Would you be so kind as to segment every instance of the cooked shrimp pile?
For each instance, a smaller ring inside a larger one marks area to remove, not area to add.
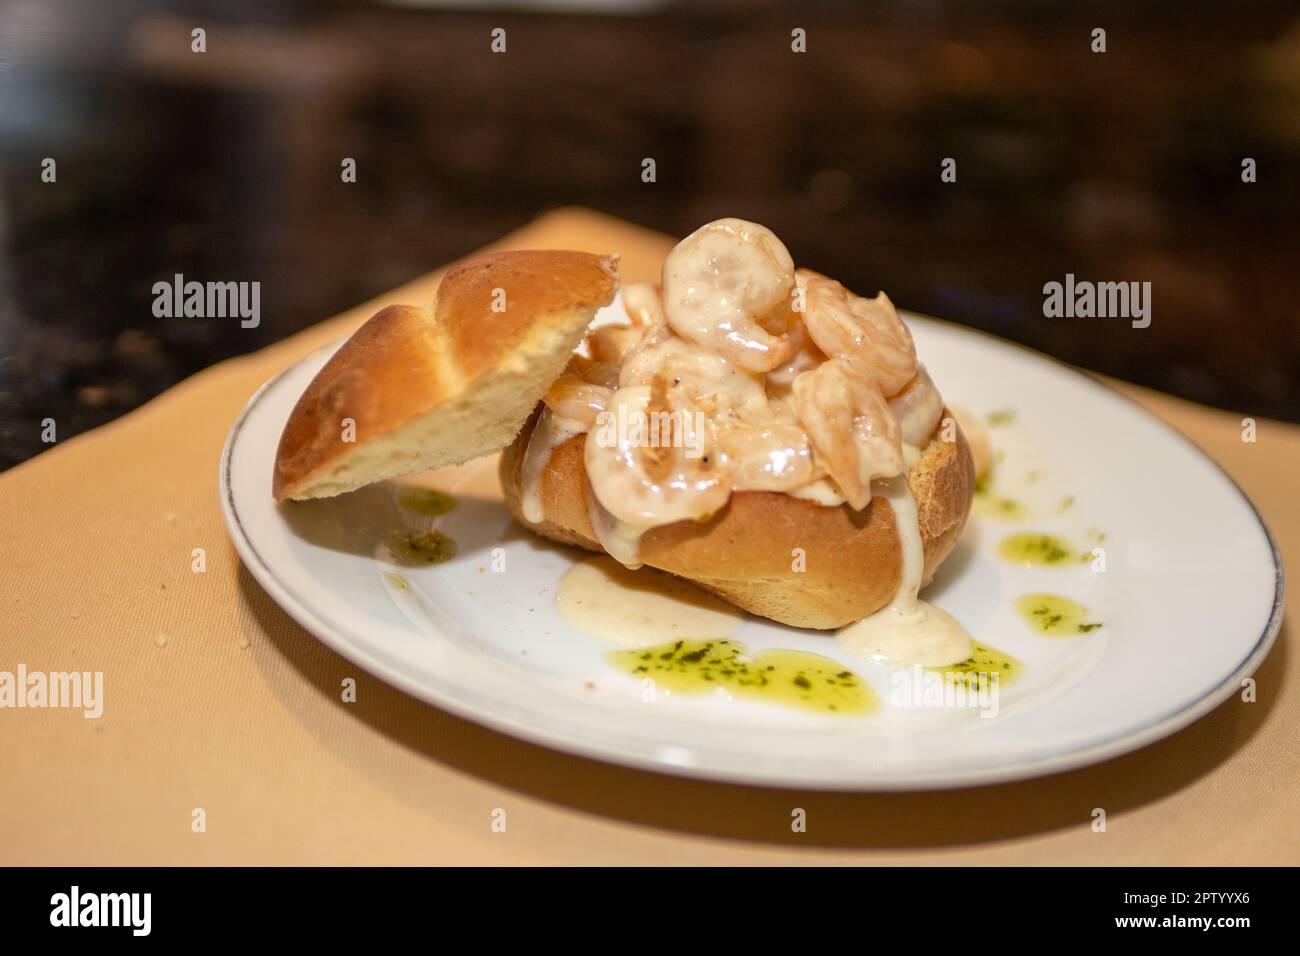
[[[768,228],[738,219],[723,219],[704,226],[678,244],[664,263],[661,285],[628,285],[622,293],[631,324],[596,329],[545,398],[547,411],[573,432],[587,431],[584,460],[593,495],[592,523],[607,550],[625,563],[636,564],[634,541],[649,528],[685,519],[704,520],[725,505],[733,491],[782,492],[826,504],[864,508],[872,498],[871,481],[901,474],[908,464],[904,448],[924,446],[942,414],[942,399],[916,358],[912,336],[885,295],[864,299],[834,280],[794,266],[788,250]],[[603,423],[649,417],[673,423],[651,443],[645,430],[602,428]]]

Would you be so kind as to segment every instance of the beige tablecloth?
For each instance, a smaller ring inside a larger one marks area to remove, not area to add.
[[[1296,597],[1276,647],[1257,673],[1258,702],[1231,701],[1170,739],[1104,765],[1030,782],[960,791],[897,795],[821,794],[696,782],[608,766],[526,744],[458,719],[392,690],[325,648],[276,606],[240,565],[221,520],[217,492],[218,458],[227,430],[258,385],[305,354],[349,331],[384,303],[430,301],[436,273],[259,352],[209,368],[117,422],[66,442],[0,477],[0,670],[104,671],[106,708],[100,720],[59,709],[0,709],[0,863],[120,864],[143,863],[945,863],[1248,864],[1300,862],[1300,661],[1295,650]],[[1240,418],[1125,385],[1124,390],[1187,434],[1227,469],[1264,512],[1291,567],[1300,567],[1300,510],[1294,506],[1300,427],[1261,420],[1255,445],[1240,441]],[[625,278],[651,278],[670,243],[667,238],[591,212],[560,209],[506,238],[501,247],[562,247],[622,253]],[[357,703],[341,703],[338,688],[346,675],[359,679]],[[192,548],[206,549],[207,572],[191,572]],[[807,811],[807,832],[791,832],[792,809]],[[1092,810],[1108,813],[1106,833],[1092,832]],[[505,833],[491,828],[496,809],[505,809]],[[191,823],[201,807],[205,830]]]

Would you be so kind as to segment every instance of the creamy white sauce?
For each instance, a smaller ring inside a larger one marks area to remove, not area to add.
[[[608,554],[630,571],[642,567],[640,557],[640,540],[651,526],[621,521],[604,508],[597,496],[588,478],[587,511],[595,537]]]
[[[547,408],[543,408],[537,423],[529,437],[521,472],[520,508],[525,519],[532,524],[539,524],[546,520],[541,495],[541,477],[555,449],[571,438],[587,431],[581,422],[555,415]]]
[[[845,500],[843,496],[828,478],[819,478],[804,485],[786,492],[792,497],[809,500],[826,507],[837,507],[844,504]]]
[[[872,615],[837,632],[837,640],[845,650],[857,657],[897,667],[935,667],[955,664],[970,658],[973,647],[970,636],[959,622],[944,610],[924,601],[915,600],[908,604],[892,604]]]
[[[924,553],[917,505],[904,474],[880,483],[878,495],[888,501],[893,512],[901,548],[901,576],[899,585],[890,604],[864,619],[837,632],[837,640],[849,653],[862,658],[899,667],[948,665],[969,659],[973,649],[971,637],[957,620],[946,612],[918,598],[924,567]]]
[[[730,637],[742,623],[744,617],[738,610],[682,581],[664,573],[652,570],[631,571],[607,557],[595,557],[575,565],[562,578],[556,593],[556,607],[564,619],[576,629],[625,647],[647,647],[681,639],[716,640]]]

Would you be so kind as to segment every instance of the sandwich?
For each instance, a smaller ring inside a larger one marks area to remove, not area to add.
[[[967,440],[918,357],[910,331],[884,293],[864,298],[824,275],[795,267],[787,248],[765,227],[735,218],[708,223],[678,244],[664,261],[660,282],[619,285],[616,257],[577,252],[505,252],[470,259],[446,274],[430,307],[389,306],[364,324],[322,368],[293,409],[279,443],[272,492],[279,501],[329,497],[369,484],[500,452],[499,475],[506,506],[525,528],[549,540],[607,554],[628,567],[656,567],[761,617],[802,628],[838,629],[888,609],[905,609],[951,551],[970,510],[975,474]],[[625,317],[592,327],[592,318],[620,294]],[[352,441],[341,440],[345,419],[353,423]]]

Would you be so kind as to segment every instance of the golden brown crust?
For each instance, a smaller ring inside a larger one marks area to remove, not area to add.
[[[777,492],[736,492],[727,506],[703,523],[685,521],[650,530],[641,541],[641,559],[648,565],[674,574],[753,613],[798,627],[829,629],[847,625],[883,607],[895,594],[901,575],[901,551],[889,502],[877,496],[862,512],[843,506],[827,507]],[[541,476],[540,494],[547,520],[537,526],[525,521],[520,510],[521,470],[528,439],[536,422],[535,414],[500,458],[500,478],[507,503],[515,518],[537,534],[602,553],[587,514],[588,485],[583,462],[584,436],[575,437],[556,449]],[[964,435],[957,431],[955,442],[944,442],[938,428],[907,479],[917,501],[925,558],[926,583],[955,545],[969,511],[974,485],[973,465]],[[803,549],[804,571],[794,571],[795,549]]]
[[[372,317],[336,352],[307,387],[288,419],[279,444],[273,476],[273,496],[278,500],[335,494],[382,479],[462,461],[498,450],[515,434],[550,382],[559,374],[597,308],[611,301],[617,289],[616,260],[577,251],[526,251],[481,255],[452,268],[441,282],[432,307],[389,306]],[[346,420],[351,420],[354,441],[346,440]]]

